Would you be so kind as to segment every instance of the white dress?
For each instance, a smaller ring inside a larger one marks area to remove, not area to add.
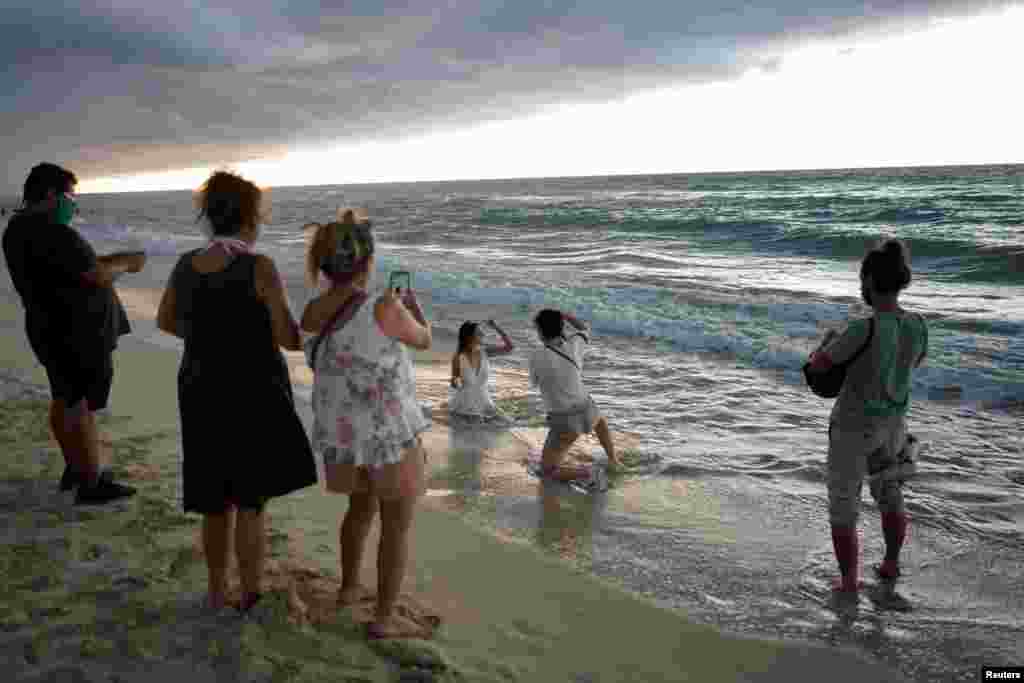
[[[489,385],[490,373],[490,367],[486,351],[480,348],[480,366],[475,369],[463,359],[460,364],[462,383],[458,389],[451,389],[449,393],[449,413],[457,415],[484,418],[490,418],[498,415],[498,411],[490,395]]]

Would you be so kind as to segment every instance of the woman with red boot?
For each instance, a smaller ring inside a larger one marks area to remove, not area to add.
[[[864,256],[860,272],[862,298],[874,311],[873,317],[851,321],[844,332],[829,340],[811,356],[810,371],[825,371],[834,365],[854,359],[847,369],[846,378],[831,413],[829,429],[828,472],[829,513],[834,549],[841,575],[834,588],[851,593],[858,589],[858,553],[857,521],[863,480],[867,474],[897,463],[908,442],[905,417],[909,404],[912,371],[922,363],[927,350],[927,327],[921,315],[907,312],[898,305],[899,294],[912,280],[906,247],[898,240],[888,240]],[[899,553],[906,536],[907,522],[900,480],[880,478],[873,481],[870,490],[879,507],[886,548],[884,561],[875,569],[880,579],[894,580],[900,576]]]

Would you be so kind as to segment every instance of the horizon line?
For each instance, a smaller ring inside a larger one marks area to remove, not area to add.
[[[949,164],[899,165],[865,166],[858,167],[848,166],[805,168],[789,168],[701,171],[643,172],[631,173],[595,174],[548,176],[523,176],[403,180],[304,184],[272,185],[260,186],[265,190],[295,188],[390,185],[490,182],[498,182],[532,180],[564,180],[598,178],[631,178],[649,176],[685,176],[745,175],[791,173],[808,173],[854,171],[877,171],[907,169],[938,169],[1000,167],[1024,167],[1024,161],[1018,162],[1001,162]],[[195,188],[171,188],[160,190],[126,190],[118,192],[80,192],[79,195],[111,195],[171,192],[193,192]],[[214,168],[214,170],[232,170],[231,165]],[[5,198],[21,201],[17,195],[10,195]]]

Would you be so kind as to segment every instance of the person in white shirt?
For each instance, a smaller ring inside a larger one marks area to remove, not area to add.
[[[595,432],[612,465],[621,466],[609,430],[607,420],[601,413],[582,382],[583,350],[589,342],[587,326],[570,313],[545,308],[537,314],[534,321],[543,346],[534,351],[530,359],[530,382],[539,389],[546,408],[549,431],[543,447],[541,465],[545,476],[563,481],[586,479],[590,476],[590,469],[562,465],[562,461],[569,449],[581,434]],[[565,337],[565,321],[575,329],[569,336]]]

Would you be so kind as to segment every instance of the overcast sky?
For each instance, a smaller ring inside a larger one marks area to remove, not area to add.
[[[835,114],[818,94],[841,92],[843,78],[859,99],[871,96],[871,82],[857,81],[857,72],[823,71],[822,64],[853,55],[863,46],[878,45],[912,61],[931,49],[948,61],[943,70],[969,63],[973,72],[948,78],[949,91],[921,93],[909,82],[905,101],[877,101],[877,108],[914,110],[924,119],[952,105],[969,118],[947,135],[960,138],[988,125],[993,106],[1021,104],[1005,91],[1020,91],[1021,2],[974,0],[820,0],[812,5],[794,0],[651,0],[550,0],[411,2],[384,0],[341,2],[222,0],[218,2],[123,0],[5,0],[0,11],[0,125],[0,153],[7,163],[3,190],[17,190],[32,164],[46,159],[67,165],[84,180],[117,177],[120,184],[94,183],[93,188],[190,187],[195,174],[211,166],[242,165],[276,183],[317,181],[287,169],[316,168],[320,183],[386,180],[402,149],[418,158],[451,149],[436,177],[551,175],[546,169],[601,173],[711,170],[703,157],[678,156],[675,169],[652,148],[649,162],[631,135],[646,126],[643,112],[657,106],[657,126],[702,110],[700,137],[724,146],[744,120],[757,122],[776,109],[802,105],[824,120]],[[574,130],[571,121],[607,123],[597,144],[609,145],[598,162],[566,164],[576,146],[559,150],[551,131]],[[1014,29],[986,41],[976,28],[972,44],[925,42],[903,49],[903,39],[953,28],[988,19],[994,30],[1008,25],[1003,16],[1018,22]],[[729,155],[730,164],[783,167],[828,156],[786,157],[777,138],[771,154]],[[1023,162],[1020,142],[1009,142],[1002,159],[994,149],[978,149],[976,162]],[[531,150],[534,163],[510,158],[507,173],[493,160],[507,148],[512,157],[532,140],[545,141]],[[377,156],[377,165],[361,177],[351,160],[357,151]],[[973,70],[988,67],[1014,76],[1010,82],[979,81]],[[315,155],[326,150],[347,155],[335,175]],[[941,153],[933,159],[886,158],[865,157],[864,164],[943,162]],[[429,166],[411,175],[396,168],[392,179],[430,178]],[[936,67],[917,63],[912,73],[936,79]],[[481,153],[493,144],[490,163],[480,166]],[[644,147],[659,147],[656,137],[641,137]],[[1019,124],[1001,132],[1019,139]],[[836,154],[836,166],[853,157]],[[884,130],[884,120],[866,123]]]

